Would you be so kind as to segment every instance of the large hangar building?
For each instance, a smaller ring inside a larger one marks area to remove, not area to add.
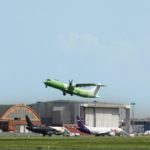
[[[28,130],[26,128],[27,123],[26,122],[25,115],[28,115],[31,119],[35,125],[39,125],[41,124],[39,115],[32,109],[29,107],[23,104],[20,104],[16,105],[0,105],[0,129],[1,131],[18,132],[28,132]]]
[[[121,126],[122,128],[128,132],[130,131],[130,105],[111,103],[107,103],[99,101],[91,101],[91,100],[84,102],[86,101],[61,100],[60,100],[55,101],[43,102],[38,102],[34,104],[28,105],[37,112],[41,118],[42,123],[48,125],[56,125],[71,124],[76,124],[76,116],[79,115],[85,123],[86,125],[96,127],[117,127]]]

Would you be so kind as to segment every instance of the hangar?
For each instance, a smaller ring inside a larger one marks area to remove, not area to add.
[[[34,110],[27,106],[23,104],[20,104],[16,105],[0,105],[0,129],[1,131],[18,132],[28,132],[25,127],[27,123],[26,124],[25,115],[28,115],[30,117],[34,124],[35,124],[39,125],[40,123],[40,118],[39,116]]]
[[[41,118],[42,123],[46,124],[47,125],[56,125],[71,124],[76,124],[76,116],[79,115],[85,123],[85,124],[89,126],[100,127],[117,127],[121,126],[122,128],[128,132],[130,131],[130,105],[121,104],[113,103],[106,103],[99,101],[92,101],[90,100],[85,102],[85,101],[62,100],[61,100],[55,100],[57,101],[39,102],[38,102],[34,104],[28,105],[37,112]]]

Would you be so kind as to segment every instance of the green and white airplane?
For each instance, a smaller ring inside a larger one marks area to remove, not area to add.
[[[44,82],[46,89],[48,85],[49,86],[60,90],[63,92],[63,95],[66,95],[66,93],[70,94],[71,96],[75,95],[83,97],[91,98],[95,98],[99,97],[98,94],[98,93],[100,89],[100,87],[104,86],[106,85],[92,83],[78,84],[73,85],[73,80],[69,80],[69,84],[64,83],[57,80],[49,79],[48,79]],[[84,87],[94,87],[91,89],[87,89]]]

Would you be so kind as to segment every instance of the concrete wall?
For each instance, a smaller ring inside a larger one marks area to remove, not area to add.
[[[79,113],[79,110],[80,102],[64,101],[53,101],[49,102],[38,102],[35,104],[28,105],[32,108],[41,116],[42,123],[44,124],[51,125],[55,125],[68,124],[75,124],[76,122],[76,115],[80,114]]]

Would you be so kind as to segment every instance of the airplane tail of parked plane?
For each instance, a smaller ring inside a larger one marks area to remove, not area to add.
[[[77,123],[79,128],[85,128],[85,127],[79,116],[77,116]]]
[[[27,126],[31,127],[35,126],[32,124],[32,122],[28,116],[26,115]]]
[[[77,120],[78,128],[81,132],[83,132],[91,134],[89,130],[84,124],[79,116],[77,116]]]

